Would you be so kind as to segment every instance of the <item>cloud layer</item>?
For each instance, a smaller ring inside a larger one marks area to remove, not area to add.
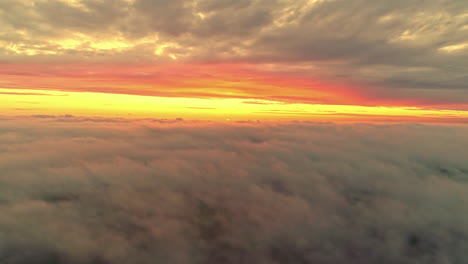
[[[9,264],[94,263],[397,263],[465,263],[467,259],[468,225],[466,206],[468,201],[467,126],[390,125],[307,123],[237,123],[189,122],[181,120],[136,120],[85,118],[66,116],[36,116],[29,118],[3,118],[0,123],[0,262]]]
[[[31,62],[60,63],[78,62],[88,64],[99,62],[114,63],[146,63],[166,65],[175,61],[192,64],[195,70],[202,63],[234,63],[244,70],[255,69],[256,73],[293,77],[308,81],[303,91],[314,90],[317,82],[343,87],[376,105],[400,102],[433,105],[466,105],[468,101],[468,56],[468,3],[463,0],[394,1],[376,0],[347,1],[343,0],[193,0],[189,1],[173,0],[6,0],[0,3],[0,59],[4,62],[26,64]],[[145,74],[149,77],[166,79],[171,77],[158,72]],[[44,69],[54,75],[56,67],[40,65],[36,70]],[[132,67],[126,71],[138,75],[140,69]],[[31,74],[30,70],[25,69],[16,74]],[[2,67],[9,68],[11,64],[3,64]],[[278,96],[282,93],[274,93],[269,96]]]

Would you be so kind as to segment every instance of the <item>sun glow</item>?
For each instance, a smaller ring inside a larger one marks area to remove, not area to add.
[[[46,114],[61,115],[66,114],[84,116],[95,116],[141,118],[178,118],[204,120],[292,120],[296,119],[325,121],[368,120],[387,119],[385,120],[404,121],[409,120],[455,122],[462,118],[468,118],[468,113],[464,111],[446,110],[430,110],[413,107],[375,107],[344,105],[307,104],[299,103],[288,103],[266,100],[231,98],[216,99],[128,95],[88,92],[67,92],[32,90],[0,89],[0,112],[7,115],[35,115]]]

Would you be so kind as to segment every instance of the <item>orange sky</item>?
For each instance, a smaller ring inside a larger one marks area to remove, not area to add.
[[[427,109],[422,102],[386,101],[373,100],[357,89],[344,86],[334,86],[292,75],[282,74],[275,75],[253,71],[248,65],[231,64],[205,64],[191,65],[185,64],[124,66],[120,65],[87,65],[14,64],[0,70],[7,77],[0,80],[0,109],[2,114],[11,115],[68,114],[80,116],[102,116],[140,118],[173,118],[223,120],[307,120],[330,121],[414,121],[437,122],[465,122],[468,117],[468,112],[454,109]]]

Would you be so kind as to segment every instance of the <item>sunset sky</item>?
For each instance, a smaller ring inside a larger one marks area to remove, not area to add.
[[[1,0],[0,8],[0,114],[9,116],[60,115],[147,118],[182,118],[192,120],[337,120],[468,122],[468,6],[464,0],[432,0],[424,1],[402,0],[190,0]]]
[[[0,0],[0,264],[468,264],[468,0]]]

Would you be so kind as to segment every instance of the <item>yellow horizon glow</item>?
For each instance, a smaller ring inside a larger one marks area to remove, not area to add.
[[[164,118],[168,119],[181,118],[192,120],[316,120],[320,121],[329,120],[335,121],[358,120],[411,120],[415,121],[422,120],[454,120],[468,118],[468,111],[446,110],[433,110],[414,107],[394,107],[310,104],[298,103],[284,103],[275,101],[233,98],[212,99],[202,98],[164,97],[118,94],[87,92],[69,92],[17,89],[0,89],[0,114],[5,115],[37,115],[41,114],[58,115],[63,115],[67,114],[79,116],[117,117],[130,118]]]

